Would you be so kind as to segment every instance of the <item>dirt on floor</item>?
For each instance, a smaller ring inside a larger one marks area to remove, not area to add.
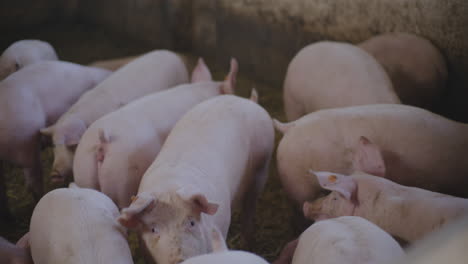
[[[49,42],[54,46],[62,60],[70,61],[85,64],[98,60],[116,58],[140,54],[155,48],[134,40],[112,34],[82,25],[50,25],[39,30],[18,32],[6,32],[0,41],[0,50],[4,49],[14,41],[21,39],[34,38],[45,40]],[[292,210],[277,176],[276,165],[274,154],[270,168],[269,179],[258,203],[256,219],[256,241],[253,248],[247,249],[246,245],[240,236],[239,212],[234,213],[228,237],[228,244],[231,249],[241,249],[251,251],[271,261],[275,259],[284,245],[295,237],[292,225]],[[24,180],[21,169],[10,164],[3,164],[7,183],[7,192],[10,207],[15,218],[13,223],[0,223],[0,235],[12,241],[17,241],[28,229],[29,222],[34,206],[31,194],[24,187]],[[281,83],[271,87],[247,78],[242,70],[243,66],[239,64],[239,73],[236,94],[245,97],[249,97],[252,87],[256,88],[259,94],[259,104],[266,108],[272,117],[284,120],[282,101]],[[44,172],[44,183],[47,191],[60,187],[50,184],[49,175],[53,157],[51,148],[46,148],[41,153]],[[221,68],[215,68],[213,63],[207,61],[215,79],[223,79],[229,67],[228,60]],[[134,255],[135,263],[144,263],[139,251],[135,234],[130,234],[129,239]],[[189,64],[193,65],[197,58],[195,54],[185,54],[189,60]],[[276,134],[276,143],[282,135]]]

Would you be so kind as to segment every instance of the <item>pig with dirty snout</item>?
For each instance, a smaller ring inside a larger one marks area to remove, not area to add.
[[[192,74],[192,84],[183,84],[161,92],[157,92],[134,101],[127,105],[95,121],[85,132],[76,150],[73,168],[75,183],[79,186],[99,190],[108,195],[120,208],[129,207],[132,196],[137,194],[139,182],[144,173],[154,160],[162,146],[168,134],[179,119],[195,105],[214,96],[232,93],[238,68],[236,60],[232,58],[230,71],[224,82],[216,82],[212,80],[210,71],[201,58]],[[138,130],[129,129],[133,127]]]
[[[425,190],[419,188],[403,186],[381,177],[374,176],[360,172],[356,172],[350,176],[329,172],[312,172],[324,189],[332,191],[328,196],[320,198],[312,202],[305,202],[303,208],[305,216],[310,219],[317,220],[349,215],[360,216],[374,223],[384,230],[392,235],[408,242],[413,242],[438,229],[457,218],[468,213],[468,200]]]
[[[364,264],[387,263],[391,260],[400,258],[404,256],[404,252],[398,243],[388,234],[374,224],[360,217],[350,216],[345,216],[337,218],[316,222],[300,235],[295,247],[286,253],[292,254],[292,262],[275,262],[275,264],[317,264],[321,263],[334,264],[340,264],[344,263],[355,264]],[[283,256],[279,259],[291,259]]]
[[[153,258],[160,264],[173,264],[181,262],[191,257],[212,252],[209,240],[211,230],[217,229],[226,237],[231,218],[231,210],[242,205],[241,221],[245,240],[252,242],[253,225],[253,221],[256,205],[256,200],[266,182],[269,163],[274,144],[274,132],[271,118],[267,112],[256,103],[257,97],[255,89],[250,101],[233,95],[221,95],[198,104],[178,121],[166,140],[158,156],[143,176],[137,195],[129,207],[122,210],[121,215],[117,220],[124,226],[138,230]]]
[[[115,72],[108,78],[93,89],[82,95],[76,103],[65,113],[60,118],[56,123],[40,131],[44,134],[51,137],[54,147],[54,159],[51,172],[51,179],[55,182],[62,182],[72,174],[73,162],[75,149],[85,131],[94,121],[107,114],[116,110],[134,100],[157,91],[165,90],[174,86],[188,82],[188,74],[184,63],[177,54],[166,50],[156,50],[143,55],[127,64]]]
[[[111,72],[106,70],[78,65],[73,63],[57,61],[44,61],[29,65],[9,76],[4,80],[0,82],[0,160],[6,160],[23,167],[26,185],[28,189],[32,191],[34,198],[38,201],[43,191],[42,173],[40,161],[40,135],[39,130],[55,122],[83,93],[92,88],[108,76]],[[0,213],[7,212],[6,195],[0,195]],[[3,177],[0,186],[4,187]],[[0,171],[0,177],[2,177],[2,171]],[[4,193],[5,189],[0,191]]]
[[[36,40],[21,40],[13,43],[4,51],[0,57],[0,81],[4,79],[11,74],[28,65],[41,61],[53,60],[54,61],[58,60],[57,54],[52,46],[48,43],[44,41]]]
[[[29,248],[18,245],[15,245],[11,243],[5,239],[1,237],[0,238],[0,263],[5,264],[33,264],[30,253]]]
[[[223,237],[217,230],[212,230],[212,243],[213,253],[205,254],[193,257],[186,260],[181,264],[213,264],[217,263],[230,264],[269,264],[264,259],[256,255],[249,252],[237,250],[228,250]]]
[[[32,257],[35,264],[87,264],[91,263],[100,264],[114,263],[119,264],[133,264],[132,258],[127,239],[126,229],[119,225],[114,219],[119,215],[118,209],[112,201],[105,195],[92,189],[79,188],[72,184],[70,188],[62,188],[51,191],[42,198],[33,211],[28,238],[31,250]]]

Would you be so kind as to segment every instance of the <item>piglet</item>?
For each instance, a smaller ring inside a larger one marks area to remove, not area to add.
[[[373,56],[385,69],[391,79],[394,88],[396,92],[405,104],[428,108],[432,107],[441,96],[446,85],[448,72],[446,63],[444,57],[438,49],[428,40],[424,38],[413,34],[398,32],[393,32],[375,36],[357,45]]]
[[[349,215],[360,216],[374,223],[392,235],[409,242],[413,242],[438,229],[462,215],[468,213],[468,200],[425,190],[419,188],[403,186],[383,178],[357,172],[349,176],[328,172],[313,172],[316,176],[319,183],[325,189],[333,192],[327,196],[311,202],[304,202],[304,215],[310,219],[317,220]]]
[[[459,123],[417,107],[394,104],[380,104],[321,110],[307,115],[293,122],[285,124],[276,122],[276,127],[285,133],[277,148],[277,162],[279,177],[289,196],[300,208],[304,202],[316,199],[320,194],[321,189],[315,177],[307,173],[309,169],[317,171],[329,171],[345,174],[350,174],[358,170],[374,175],[385,177],[400,184],[463,197],[467,197],[468,167],[466,160],[468,153],[468,124]]]
[[[188,111],[197,104],[212,97],[225,93],[232,93],[237,70],[237,62],[232,59],[230,72],[224,82],[212,82],[210,71],[201,58],[193,72],[191,84],[184,84],[161,92],[157,92],[134,101],[127,105],[95,121],[85,132],[76,150],[73,168],[74,181],[78,186],[100,190],[107,195],[121,208],[129,207],[131,196],[136,195],[141,178],[144,173],[154,160],[170,131],[178,120]]]
[[[264,259],[256,255],[249,252],[243,251],[232,251],[228,250],[224,240],[218,230],[213,230],[212,243],[213,253],[205,254],[193,257],[186,260],[181,264],[213,264],[217,263],[230,264],[269,264]]]
[[[39,202],[33,212],[30,225],[29,240],[33,260],[35,264],[86,264],[90,263],[101,264],[109,263],[122,264],[128,264],[133,263],[129,246],[126,237],[126,230],[115,221],[119,213],[117,207],[106,195],[91,189],[79,188],[75,186],[70,188],[60,188],[47,193]]]
[[[5,264],[33,264],[30,253],[29,248],[22,247],[18,245],[15,245],[11,243],[5,239],[1,237],[0,238],[0,263]]]
[[[382,66],[369,54],[356,46],[345,43],[324,41],[312,44],[302,49],[289,64],[283,87],[283,97],[286,116],[289,121],[293,121],[306,114],[320,109],[369,104],[388,103],[401,103],[393,88],[391,81]]]
[[[318,263],[337,264],[347,263],[350,264],[366,264],[387,263],[391,260],[400,258],[404,256],[404,252],[398,243],[388,234],[374,224],[362,218],[353,216],[344,216],[338,218],[316,222],[300,235],[292,260],[292,264],[314,264]]]
[[[4,51],[0,57],[0,80],[2,80],[12,73],[26,66],[36,62],[47,60],[58,60],[57,54],[52,46],[48,43],[44,41],[36,40],[21,40],[13,43]]]
[[[51,137],[54,145],[54,161],[52,167],[51,177],[54,182],[62,182],[72,174],[72,170],[74,154],[74,150],[87,128],[95,121],[106,114],[114,111],[132,101],[151,93],[167,89],[180,84],[188,82],[188,76],[186,68],[182,60],[174,53],[164,50],[158,50],[143,55],[121,68],[114,73],[106,80],[90,91],[82,95],[78,101],[53,125],[41,130],[42,133]]]
[[[21,70],[12,74],[0,83],[0,160],[7,160],[23,167],[26,180],[26,185],[33,193],[37,201],[42,194],[42,178],[39,154],[40,137],[39,130],[55,122],[79,97],[84,92],[95,86],[109,75],[110,71],[66,62],[54,61],[47,61],[33,64],[25,67]],[[0,207],[2,212],[6,212],[6,196],[1,195]],[[3,178],[0,185],[4,186]]]
[[[187,258],[211,252],[210,237],[211,230],[217,228],[225,238],[229,227],[232,209],[242,204],[242,212],[241,221],[245,238],[251,242],[253,230],[253,218],[256,206],[256,200],[266,182],[269,163],[274,144],[274,132],[271,119],[268,113],[256,103],[256,92],[252,96],[253,101],[230,95],[221,95],[198,104],[180,119],[167,138],[158,156],[143,176],[136,197],[129,207],[122,210],[119,222],[124,226],[138,230],[153,258],[160,264],[173,264],[181,262]]]

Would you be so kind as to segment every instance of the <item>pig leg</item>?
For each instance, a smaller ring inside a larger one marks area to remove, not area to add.
[[[258,197],[264,186],[267,178],[269,161],[267,161],[262,168],[257,171],[254,176],[254,181],[247,189],[246,195],[245,195],[242,206],[243,210],[241,216],[241,226],[243,227],[242,232],[242,236],[246,243],[248,248],[252,249],[255,244],[255,233],[254,235],[255,228],[255,224],[254,219],[256,208],[256,204]]]
[[[2,161],[0,161],[0,220],[4,221],[8,221],[12,219],[11,214],[9,210],[7,197],[6,192],[6,188],[5,179],[3,173],[4,166]]]
[[[288,264],[292,263],[293,258],[299,239],[295,239],[287,244],[283,249],[280,254],[277,260],[271,263],[273,264]]]
[[[42,170],[40,160],[40,153],[39,134],[28,145],[25,149],[23,154],[27,161],[25,164],[23,171],[27,188],[32,192],[35,201],[38,202],[41,197],[43,193],[43,189]]]

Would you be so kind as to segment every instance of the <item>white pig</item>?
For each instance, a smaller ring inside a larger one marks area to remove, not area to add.
[[[356,46],[345,43],[324,41],[312,44],[302,49],[293,59],[289,65],[283,87],[283,97],[286,116],[289,121],[293,121],[306,114],[321,109],[356,105],[386,103],[401,103],[393,88],[391,81],[382,67],[371,55]]]
[[[20,246],[11,243],[5,239],[1,237],[0,238],[0,263],[5,264],[33,264],[30,252],[28,248],[24,248]]]
[[[212,239],[211,243],[212,245],[213,253],[205,254],[193,257],[186,260],[181,264],[213,264],[217,263],[230,264],[269,264],[264,259],[256,255],[249,252],[243,251],[234,251],[228,250],[224,239],[217,229],[212,231]]]
[[[0,57],[0,80],[2,80],[12,73],[26,66],[36,62],[47,60],[58,60],[57,54],[52,46],[48,43],[43,41],[37,40],[21,40],[13,43],[4,51]]]
[[[391,260],[403,257],[404,253],[399,244],[388,234],[374,224],[360,217],[348,216],[316,222],[301,234],[292,260],[292,264],[318,264],[322,263],[333,264],[368,264],[387,263]]]
[[[242,222],[244,236],[252,236],[256,200],[262,189],[267,178],[267,173],[274,142],[274,132],[271,119],[267,112],[255,102],[231,95],[221,95],[198,104],[178,121],[166,140],[158,156],[143,176],[136,198],[128,208],[122,210],[119,220],[122,225],[137,229],[141,234],[146,246],[158,264],[173,264],[181,262],[187,258],[207,253],[212,250],[209,241],[211,229],[217,228],[225,238],[229,227],[232,209],[242,204]],[[256,101],[256,93],[252,98]]]
[[[391,79],[394,89],[404,103],[421,107],[432,107],[436,101],[442,94],[446,85],[448,72],[446,63],[444,57],[439,51],[430,41],[416,35],[407,33],[386,33],[371,38],[359,44],[359,47],[371,54],[385,69]]]
[[[468,215],[465,216],[446,226],[438,231],[431,234],[422,240],[415,243],[408,249],[406,257],[397,260],[391,263],[404,264],[439,264],[443,263],[458,264],[466,264],[468,257],[467,247],[468,243]]]
[[[78,101],[64,114],[60,118],[55,124],[47,128],[40,130],[43,134],[51,136],[54,146],[54,160],[51,175],[52,180],[56,182],[61,182],[72,174],[74,149],[78,143],[86,129],[95,121],[106,114],[114,111],[132,101],[151,93],[167,89],[180,84],[188,82],[188,74],[185,66],[181,59],[175,54],[169,51],[163,50],[148,53],[131,62],[118,70],[107,79],[92,90],[82,95]]]
[[[35,264],[86,264],[90,263],[101,264],[109,263],[118,264],[128,264],[133,263],[129,246],[126,237],[126,230],[116,222],[116,218],[119,214],[117,207],[107,196],[94,190],[74,187],[76,188],[63,188],[54,190],[46,194],[39,202],[33,212],[30,225],[29,240],[32,258]]]
[[[331,171],[348,175],[357,170],[378,176],[383,176],[400,184],[428,189],[433,191],[460,196],[468,195],[465,187],[468,183],[468,167],[465,160],[468,155],[468,125],[456,122],[422,109],[410,106],[391,104],[381,104],[322,110],[305,116],[294,122],[287,124],[275,123],[277,128],[285,133],[279,144],[277,152],[277,164],[280,179],[290,197],[301,207],[304,201],[317,199],[321,189],[314,176],[307,173],[309,169],[316,171]]]
[[[161,92],[157,92],[134,101],[127,105],[97,120],[86,130],[76,150],[73,168],[74,181],[78,186],[100,190],[107,195],[121,208],[129,206],[131,196],[136,195],[141,178],[144,173],[154,160],[170,131],[178,120],[195,105],[207,99],[223,93],[231,93],[233,89],[231,85],[235,79],[237,71],[237,61],[232,60],[230,73],[224,82],[212,82],[210,71],[201,59],[193,72],[191,84],[184,84]]]
[[[349,176],[330,172],[313,172],[322,188],[333,192],[327,196],[320,198],[313,202],[304,202],[304,213],[307,218],[317,220],[349,215],[364,217],[377,225],[392,235],[409,242],[415,241],[462,215],[468,213],[468,199],[464,199],[425,190],[419,188],[403,186],[383,178],[357,172]]]
[[[39,130],[55,122],[79,97],[83,93],[96,85],[109,75],[110,71],[66,62],[54,61],[44,61],[27,66],[21,70],[12,74],[0,83],[0,160],[7,160],[23,167],[26,180],[27,187],[31,189],[37,201],[42,193],[42,180],[39,153],[39,143],[40,135]]]

